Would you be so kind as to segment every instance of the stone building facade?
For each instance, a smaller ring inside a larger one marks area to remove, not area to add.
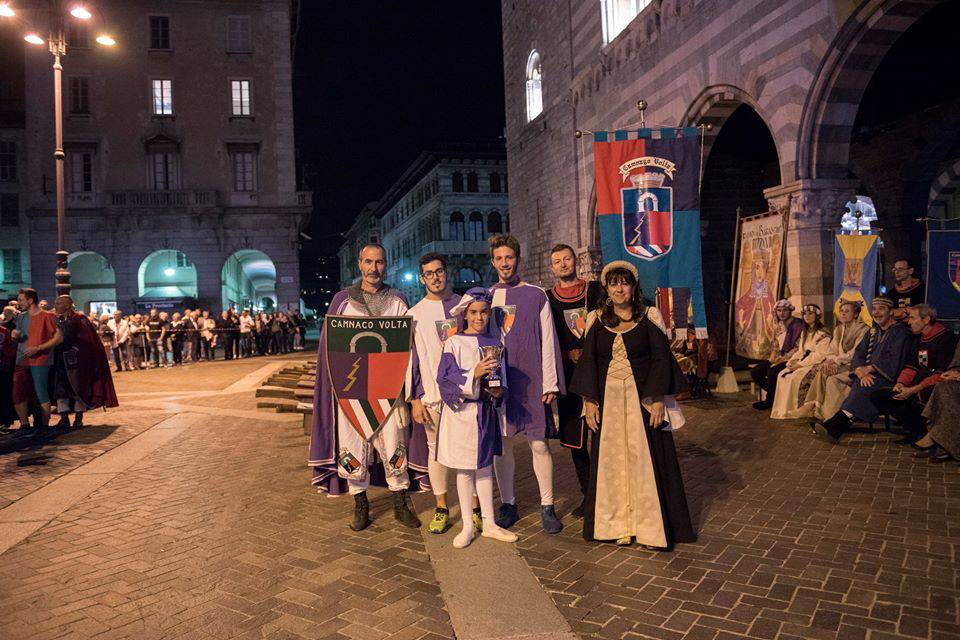
[[[0,60],[4,61],[0,66],[0,307],[16,296],[16,292],[31,282],[29,252],[25,249],[28,245],[27,220],[24,210],[23,190],[25,173],[24,132],[25,114],[22,41],[16,33],[0,28]]]
[[[557,241],[579,247],[582,270],[591,271],[599,263],[591,137],[575,138],[575,131],[637,128],[637,100],[647,101],[647,126],[712,125],[705,138],[701,198],[705,288],[711,325],[724,327],[737,208],[744,216],[772,209],[788,216],[786,282],[791,298],[832,307],[833,237],[846,203],[859,194],[872,197],[879,213],[888,264],[901,255],[920,261],[925,230],[916,218],[956,216],[955,192],[960,156],[960,93],[928,66],[948,51],[949,29],[959,11],[957,0],[729,0],[570,0],[560,3],[531,0],[502,0],[508,165],[514,228],[528,255],[524,276],[531,281],[549,281],[547,250]],[[904,74],[914,63],[918,74]]]
[[[388,260],[387,282],[404,291],[412,304],[423,296],[423,288],[418,279],[419,272],[418,259],[425,253],[436,252],[446,256],[449,276],[455,291],[462,292],[473,286],[491,282],[495,279],[490,265],[486,240],[491,234],[509,230],[510,221],[508,203],[506,157],[502,143],[456,144],[421,154],[378,202],[367,206],[353,225],[341,250],[341,284],[346,287],[360,276],[356,268],[357,249],[365,242],[379,242],[387,248]]]
[[[69,22],[63,80],[67,207],[66,248],[70,252],[74,297],[88,306],[109,299],[125,310],[154,305],[199,306],[215,310],[227,305],[296,308],[299,304],[299,237],[311,210],[311,193],[298,191],[295,168],[291,76],[291,3],[287,0],[212,0],[201,3],[185,0],[99,1],[92,25]],[[53,148],[53,92],[49,54],[44,47],[27,47],[23,72],[30,105],[25,121],[25,195],[33,283],[43,296],[53,296],[56,232]],[[102,20],[117,40],[116,47],[100,48],[93,41]]]

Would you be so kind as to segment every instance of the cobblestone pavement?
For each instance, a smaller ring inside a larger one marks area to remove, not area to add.
[[[893,444],[893,433],[857,433],[836,447],[812,436],[804,423],[767,420],[742,397],[685,405],[688,424],[676,434],[690,507],[700,535],[696,544],[679,545],[671,554],[582,542],[582,527],[566,516],[567,527],[559,537],[543,534],[535,514],[521,520],[521,553],[576,632],[586,637],[670,640],[728,640],[733,638],[828,639],[960,638],[958,604],[960,537],[960,470],[956,464],[936,465],[912,458],[913,449]],[[561,471],[557,495],[566,497],[559,512],[568,513],[580,500],[573,474]],[[535,485],[528,476],[519,499],[525,505],[536,504]],[[526,460],[517,469],[530,469]]]
[[[231,416],[208,414],[0,556],[0,637],[4,640],[59,638],[289,638],[435,640],[455,637],[450,618],[420,533],[394,525],[387,495],[373,492],[374,526],[358,535],[347,528],[352,502],[320,497],[307,486],[306,439],[295,416],[286,422],[257,419],[252,392],[190,397],[183,393],[199,390],[172,377],[171,395],[183,395],[165,412],[138,405],[106,414],[98,429],[115,426],[109,434],[30,453],[50,457],[46,464],[16,466],[18,451],[0,454],[4,472],[0,494],[14,500],[176,412],[231,408]],[[676,434],[691,507],[700,540],[667,554],[582,542],[579,522],[565,514],[566,530],[556,537],[543,534],[534,511],[536,488],[525,447],[517,448],[521,555],[573,629],[583,637],[672,640],[759,638],[849,639],[960,638],[957,603],[960,526],[960,467],[916,461],[886,433],[856,434],[836,448],[811,436],[802,424],[762,420],[741,397],[687,405],[688,425]],[[566,514],[580,501],[568,453],[555,446],[558,512]],[[194,368],[205,390],[222,390],[254,369],[219,363]],[[121,393],[155,393],[167,387],[168,370],[117,377]]]

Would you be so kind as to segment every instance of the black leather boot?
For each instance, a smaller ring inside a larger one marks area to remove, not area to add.
[[[355,508],[354,517],[350,527],[353,531],[360,531],[368,527],[371,523],[369,516],[369,502],[365,492],[355,494]]]
[[[411,508],[408,502],[406,490],[392,492],[394,503],[394,515],[396,520],[409,527],[414,528],[419,528],[421,524],[418,518]]]

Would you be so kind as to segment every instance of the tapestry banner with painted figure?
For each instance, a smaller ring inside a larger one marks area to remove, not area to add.
[[[327,315],[324,320],[326,355],[331,386],[341,409],[355,430],[369,442],[379,432],[397,405],[403,402],[403,387],[411,351],[413,321],[411,317],[367,317]]]
[[[637,267],[641,287],[648,298],[654,298],[658,290],[665,288],[690,290],[692,317],[698,337],[707,338],[706,314],[704,306],[701,261],[699,194],[701,162],[701,136],[698,127],[679,129],[666,128],[593,132],[598,222],[604,262],[627,260]]]
[[[877,282],[878,235],[855,235],[837,234],[835,238],[834,283],[834,318],[838,314],[841,302],[851,300],[861,303],[859,319],[868,324],[872,324],[872,318],[870,314],[871,304],[875,295]]]
[[[750,359],[763,359],[767,358],[776,339],[774,329],[774,308],[781,286],[784,232],[785,228],[783,216],[779,213],[765,213],[741,219],[740,231],[740,252],[737,270],[734,316],[736,353]]]
[[[927,250],[926,301],[937,309],[939,318],[947,320],[960,320],[960,230],[929,230],[927,237]]]

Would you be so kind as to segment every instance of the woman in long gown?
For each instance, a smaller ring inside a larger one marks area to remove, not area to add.
[[[780,373],[772,408],[771,419],[785,419],[811,417],[815,407],[814,403],[808,401],[809,391],[818,370],[817,366],[829,355],[831,336],[824,328],[822,321],[822,311],[818,305],[808,304],[802,307],[802,318],[805,324],[803,332],[797,342],[797,348],[787,362],[784,370]]]
[[[664,396],[676,392],[681,374],[675,364],[666,336],[647,317],[639,292],[636,268],[624,261],[615,261],[605,267],[600,278],[608,296],[597,319],[586,333],[583,352],[569,389],[584,398],[586,424],[592,432],[591,476],[585,501],[583,535],[586,540],[615,541],[621,545],[629,545],[632,541],[649,548],[670,550],[676,542],[691,542],[695,540],[671,432],[665,420]]]

